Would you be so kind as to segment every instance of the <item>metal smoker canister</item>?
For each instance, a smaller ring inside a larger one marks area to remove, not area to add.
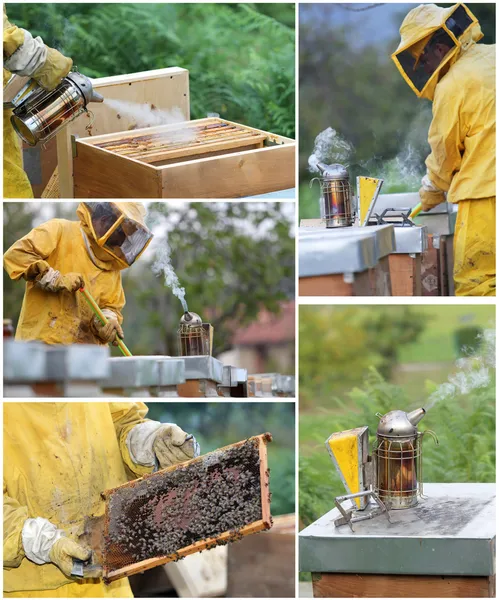
[[[207,356],[211,355],[209,328],[205,327],[200,316],[196,313],[192,312],[185,312],[180,319],[178,334],[179,356]]]
[[[310,185],[312,185],[315,180],[319,181],[321,190],[320,203],[320,213],[321,219],[325,220],[327,228],[344,227],[351,226],[354,221],[354,214],[352,208],[352,193],[349,181],[349,175],[347,170],[344,166],[339,164],[327,165],[323,163],[318,163],[317,166],[322,176],[312,179]]]
[[[84,112],[89,102],[103,102],[103,97],[94,91],[90,79],[78,72],[70,72],[54,90],[48,91],[36,85],[31,79],[14,100],[15,107],[11,119],[12,124],[17,133],[28,145],[33,146],[40,142],[46,141],[52,137],[72,120]],[[19,98],[19,104],[15,103]]]
[[[374,466],[374,490],[389,509],[401,509],[413,507],[418,503],[418,496],[422,496],[422,439],[425,433],[430,433],[438,443],[435,434],[431,431],[419,432],[416,426],[426,413],[424,409],[420,408],[409,413],[399,410],[391,411],[385,415],[377,414],[380,419],[373,448]]]

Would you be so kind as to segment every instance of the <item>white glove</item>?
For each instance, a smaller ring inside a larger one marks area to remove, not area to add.
[[[40,565],[51,562],[49,554],[54,543],[64,535],[64,531],[59,529],[45,518],[37,517],[27,519],[24,523],[21,536],[22,538],[22,543],[26,557],[30,560]]]
[[[422,189],[423,187],[424,191],[431,192],[443,192],[438,187],[433,184],[429,177],[428,173],[423,176],[423,177],[421,181]]]
[[[139,465],[151,467],[155,465],[155,458],[160,463],[161,469],[200,456],[200,447],[193,435],[188,434],[175,424],[165,424],[155,421],[147,421],[132,428],[127,436],[126,444],[133,462]]]
[[[34,38],[29,31],[23,29],[24,37],[24,41],[20,47],[8,58],[4,62],[4,67],[12,73],[17,75],[30,77],[47,62],[48,49],[40,37]]]

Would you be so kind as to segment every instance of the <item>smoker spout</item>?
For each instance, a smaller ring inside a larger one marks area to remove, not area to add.
[[[421,419],[425,416],[426,412],[424,408],[420,408],[408,413],[407,412],[407,417],[410,423],[414,426],[418,424]]]

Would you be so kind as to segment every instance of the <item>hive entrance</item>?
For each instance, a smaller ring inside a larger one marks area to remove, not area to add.
[[[185,556],[198,551],[236,540],[245,535],[267,529],[271,526],[266,444],[271,438],[269,433],[221,449],[106,492],[106,514],[103,559],[104,579],[109,582]]]
[[[267,135],[241,125],[226,122],[216,119],[204,119],[202,123],[190,121],[154,134],[146,133],[96,144],[99,148],[155,166],[160,166],[248,150],[262,148],[266,139]]]

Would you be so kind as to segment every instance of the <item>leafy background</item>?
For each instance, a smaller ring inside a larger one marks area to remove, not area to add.
[[[218,4],[204,3],[84,3],[8,3],[8,15],[11,22],[27,29],[35,36],[40,35],[45,42],[72,58],[79,70],[90,77],[101,77],[175,66],[189,69],[190,75],[191,119],[205,118],[208,113],[218,113],[221,117],[286,136],[294,137],[295,127],[295,4],[268,4],[250,3]]]

